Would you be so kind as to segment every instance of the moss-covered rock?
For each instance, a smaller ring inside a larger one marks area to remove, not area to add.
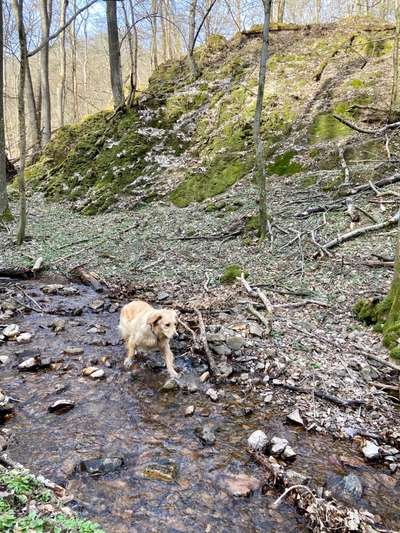
[[[295,151],[290,150],[278,156],[273,163],[269,164],[267,168],[269,174],[275,174],[281,176],[289,176],[300,172],[304,170],[303,166],[298,162],[292,160],[296,155]]]

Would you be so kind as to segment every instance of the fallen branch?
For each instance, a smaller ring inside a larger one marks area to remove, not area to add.
[[[357,125],[341,116],[336,114],[332,114],[334,118],[352,129],[358,132],[366,134],[378,135],[384,133],[389,130],[396,129],[400,127],[400,121],[388,124],[380,128],[374,129],[365,128]]]
[[[344,175],[344,185],[349,185],[350,181],[350,171],[344,155],[344,149],[342,145],[338,143],[338,153]]]
[[[324,244],[323,247],[327,249],[331,249],[345,242],[356,238],[364,234],[373,232],[381,229],[395,226],[398,222],[400,218],[400,210],[395,215],[388,220],[384,222],[368,226],[361,227],[347,233],[343,234],[332,240]]]
[[[345,400],[324,392],[320,390],[316,389],[307,389],[283,383],[273,383],[273,385],[282,387],[295,392],[307,394],[313,394],[321,399],[329,401],[338,405],[342,407],[356,407],[361,406],[367,403],[363,400],[359,400],[355,399]]]
[[[372,184],[376,188],[380,188],[390,184],[392,184],[400,181],[400,173],[392,176],[381,179],[374,183]],[[366,183],[368,184],[363,184],[353,188],[349,191],[349,195],[354,195],[360,192],[368,191],[371,187],[370,183]]]
[[[200,311],[196,308],[193,308],[197,315],[200,332],[200,340],[201,340],[209,363],[209,367],[213,374],[217,376],[217,366],[213,355],[209,347],[206,335],[206,331],[202,315]]]

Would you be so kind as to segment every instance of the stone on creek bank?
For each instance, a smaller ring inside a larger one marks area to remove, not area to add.
[[[2,334],[5,337],[10,340],[10,339],[14,339],[18,336],[20,332],[20,327],[16,324],[10,324],[3,329]]]
[[[288,414],[287,417],[287,418],[291,423],[299,425],[304,426],[304,422],[300,414],[300,413],[299,409],[295,409],[295,410]]]
[[[97,379],[101,379],[105,378],[105,372],[104,370],[94,366],[90,366],[92,367],[87,367],[83,369],[82,373],[83,375],[95,380]]]
[[[23,362],[18,365],[18,371],[34,371],[39,369],[49,367],[53,361],[49,358],[37,356],[34,356],[24,360]]]
[[[248,441],[248,446],[250,450],[254,451],[263,452],[267,447],[269,443],[269,440],[267,436],[263,431],[259,430],[257,430],[252,433],[249,437],[247,443]]]
[[[380,450],[378,446],[374,443],[371,441],[366,441],[363,447],[362,448],[362,452],[365,458],[371,461],[375,461],[379,459],[380,457]]]
[[[76,355],[80,355],[84,353],[84,349],[80,347],[67,347],[63,349],[63,352],[64,354],[73,356]]]
[[[172,482],[176,480],[179,473],[179,469],[177,464],[173,462],[168,459],[162,459],[158,462],[147,465],[143,471],[143,478],[154,480],[166,482]]]

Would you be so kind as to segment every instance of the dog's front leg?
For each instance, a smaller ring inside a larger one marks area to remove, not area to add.
[[[175,378],[179,377],[179,375],[176,371],[174,367],[174,355],[171,350],[168,341],[161,343],[160,349],[164,356],[168,372],[171,378]]]
[[[127,370],[128,369],[132,366],[135,353],[135,340],[133,336],[129,336],[127,340],[127,356],[124,361],[124,366]]]

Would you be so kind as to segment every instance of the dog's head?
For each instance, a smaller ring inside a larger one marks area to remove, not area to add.
[[[172,310],[164,309],[156,310],[150,314],[148,319],[148,323],[151,327],[153,332],[158,338],[165,337],[168,339],[172,338],[176,333],[176,329],[177,315],[176,311]]]

